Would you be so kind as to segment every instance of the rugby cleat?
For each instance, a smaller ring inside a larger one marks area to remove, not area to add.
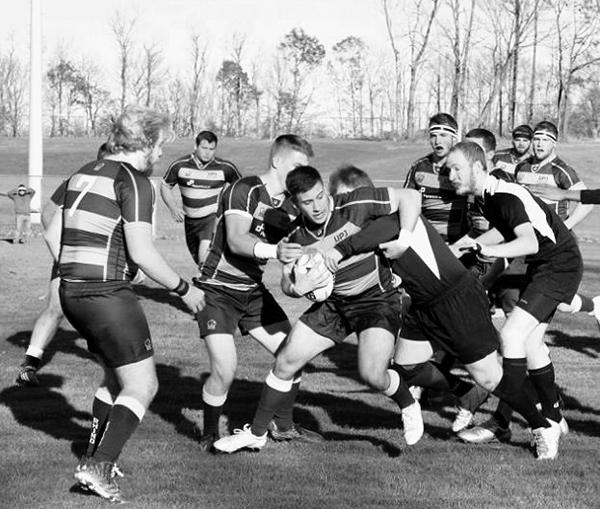
[[[325,441],[325,438],[320,433],[303,427],[298,424],[294,423],[291,428],[285,430],[279,429],[274,420],[271,420],[267,428],[269,436],[275,441],[297,441],[311,443],[320,443]]]
[[[215,433],[211,433],[207,434],[203,434],[199,440],[200,449],[205,452],[212,452],[213,450],[214,443],[219,439],[219,435]]]
[[[39,380],[37,376],[37,369],[30,365],[22,365],[15,381],[19,386],[28,387],[38,387],[40,384]]]
[[[88,458],[79,464],[75,470],[74,477],[82,488],[93,492],[103,498],[113,502],[122,502],[123,500],[118,486],[114,479],[113,471],[114,469],[114,463],[110,462],[98,462],[90,458]]]
[[[473,421],[474,415],[471,411],[465,408],[458,407],[458,411],[452,424],[452,432],[457,433],[469,427]]]
[[[423,387],[415,386],[409,386],[409,391],[415,401],[420,401],[424,391]]]
[[[416,444],[422,436],[424,431],[424,427],[420,405],[418,401],[415,402],[401,410],[404,431],[403,432],[406,444],[410,446]]]
[[[592,297],[592,301],[594,305],[594,309],[588,314],[592,316],[596,319],[599,329],[600,327],[600,295],[593,298]]]
[[[558,454],[558,449],[561,433],[560,424],[549,419],[550,427],[543,427],[532,430],[532,442],[535,448],[536,456],[538,460],[551,459],[555,459]]]
[[[510,428],[502,428],[496,420],[492,417],[480,425],[470,428],[464,429],[458,433],[458,438],[466,443],[479,444],[489,443],[494,441],[507,442],[510,440],[511,436]]]
[[[261,436],[256,436],[252,434],[251,428],[251,424],[247,424],[241,429],[234,429],[233,434],[229,436],[221,438],[214,442],[213,446],[216,451],[227,453],[232,453],[241,450],[246,449],[258,451],[262,449],[267,443],[267,433]]]
[[[565,435],[569,434],[570,430],[568,423],[564,417],[563,416],[558,424],[560,428],[561,434],[563,436],[567,436]]]

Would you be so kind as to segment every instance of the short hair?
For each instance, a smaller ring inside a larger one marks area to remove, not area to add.
[[[481,139],[485,148],[486,152],[495,151],[496,149],[496,138],[494,134],[490,131],[486,129],[482,128],[475,128],[466,133],[465,138],[474,138]]]
[[[484,152],[480,145],[474,142],[466,141],[461,141],[455,145],[451,148],[448,155],[450,155],[456,152],[461,152],[469,162],[472,166],[475,162],[479,162],[484,170],[488,169],[487,168],[487,164]]]
[[[200,145],[201,141],[205,140],[216,145],[217,145],[218,141],[218,138],[216,134],[212,132],[207,130],[203,130],[196,136],[195,141],[196,146]]]
[[[127,108],[118,116],[111,117],[109,127],[109,135],[106,144],[107,151],[112,154],[123,152],[134,152],[152,147],[156,145],[161,137],[165,139],[173,137],[173,133],[170,120],[168,116],[153,109],[136,106],[132,106]]]
[[[451,132],[456,135],[458,131],[458,126],[457,122],[453,116],[447,113],[440,112],[430,117],[429,122],[429,128],[438,127],[442,130],[447,130]]]
[[[287,174],[286,179],[286,187],[293,199],[299,194],[310,190],[318,183],[322,183],[323,181],[321,176],[317,169],[311,166],[305,165],[307,166],[298,166]]]
[[[543,133],[547,134],[556,141],[558,138],[558,130],[556,126],[552,122],[548,121],[540,121],[534,128],[534,135],[539,132],[543,132]]]
[[[98,149],[98,150],[96,158],[98,160],[102,160],[109,153],[107,147],[107,142],[104,142]]]
[[[336,194],[339,187],[342,184],[349,188],[354,189],[361,187],[374,187],[374,184],[368,174],[363,170],[353,165],[342,165],[332,173],[329,178],[329,190],[331,194]]]
[[[304,154],[308,157],[313,157],[314,153],[311,145],[308,141],[301,137],[293,134],[285,134],[277,137],[272,144],[270,154],[270,162],[272,163],[275,156],[286,150],[296,151]]]
[[[533,135],[533,131],[530,126],[526,124],[522,124],[514,128],[512,132],[512,139],[519,138],[525,138],[532,141]]]

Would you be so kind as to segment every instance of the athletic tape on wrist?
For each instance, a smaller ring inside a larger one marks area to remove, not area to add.
[[[266,243],[261,241],[259,241],[254,244],[253,251],[255,257],[259,259],[273,259],[277,258],[277,245],[273,244]]]

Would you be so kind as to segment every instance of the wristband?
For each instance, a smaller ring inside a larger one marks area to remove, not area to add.
[[[277,244],[271,244],[259,241],[254,244],[253,251],[254,256],[259,259],[273,259],[277,258]]]
[[[190,289],[190,285],[184,279],[180,278],[178,285],[172,290],[175,293],[179,296],[182,297],[188,293]]]
[[[402,247],[406,247],[406,248],[410,247],[413,237],[413,232],[412,232],[406,229],[401,229],[397,240]]]

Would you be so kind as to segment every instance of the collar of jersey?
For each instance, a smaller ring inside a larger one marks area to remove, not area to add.
[[[543,160],[539,162],[532,162],[531,168],[533,172],[537,172],[544,166],[550,163],[555,159],[557,158],[557,154],[553,153],[552,155]]]

